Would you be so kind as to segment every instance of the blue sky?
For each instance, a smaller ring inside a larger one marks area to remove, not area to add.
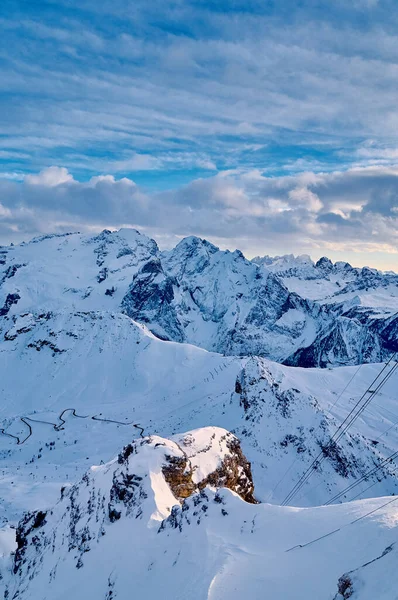
[[[394,0],[219,1],[65,0],[2,0],[0,11],[2,75],[0,81],[0,238],[4,242],[49,230],[68,228],[90,229],[132,224],[171,243],[186,233],[206,236],[225,247],[239,246],[249,254],[260,253],[305,252],[398,269],[397,240],[398,107],[397,100],[398,62],[398,13]],[[109,194],[119,194],[123,178],[126,197],[102,210],[104,180]],[[76,203],[71,195],[80,196],[80,210]],[[43,201],[36,198],[38,185]]]

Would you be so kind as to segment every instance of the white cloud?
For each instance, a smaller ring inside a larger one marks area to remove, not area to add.
[[[302,206],[312,212],[319,212],[323,206],[322,203],[317,195],[306,187],[297,187],[288,192],[288,198],[293,204],[297,204],[298,206]]]
[[[25,180],[26,184],[34,185],[38,185],[48,187],[53,187],[65,183],[73,181],[73,177],[69,174],[67,169],[63,167],[52,166],[42,170],[39,174],[35,175],[26,175]]]
[[[13,57],[2,67],[2,87],[18,99],[15,107],[10,105],[0,113],[1,129],[8,137],[0,139],[0,151],[23,149],[25,156],[16,157],[16,169],[36,165],[39,169],[62,154],[62,164],[91,173],[103,171],[107,162],[112,172],[196,167],[206,169],[241,164],[263,166],[265,162],[260,151],[273,143],[304,145],[310,140],[315,148],[327,143],[334,149],[349,146],[344,158],[348,162],[369,160],[369,150],[357,156],[351,140],[366,137],[377,139],[380,144],[395,131],[398,120],[396,97],[398,38],[392,22],[374,19],[359,22],[352,2],[331,2],[321,14],[311,8],[311,2],[292,3],[285,15],[285,3],[277,3],[274,18],[260,8],[255,14],[214,11],[203,3],[175,2],[171,10],[165,2],[128,2],[129,10],[123,11],[112,1],[105,10],[102,3],[87,0],[82,7],[77,7],[75,19],[46,20],[46,13],[39,21],[34,15],[2,21],[4,47],[14,47]],[[313,157],[287,154],[277,164],[295,171],[322,167]],[[139,24],[136,35],[126,33],[115,14]],[[356,7],[377,11],[377,0],[355,0]],[[376,160],[393,162],[396,156],[385,148]],[[192,35],[175,34],[168,20],[170,9],[176,30],[195,31]],[[166,15],[163,26],[156,27],[160,15]],[[332,17],[337,10],[345,27]],[[165,156],[177,148],[181,156]],[[79,23],[79,8],[83,11],[84,23]],[[250,146],[258,151],[247,153]]]
[[[5,208],[0,202],[0,220],[3,218],[12,216],[11,210],[7,208]]]
[[[21,181],[24,179],[24,175],[20,173],[6,172],[0,172],[0,179],[5,179]]]
[[[157,158],[153,156],[149,155],[137,154],[133,154],[131,157],[123,160],[117,161],[112,162],[110,166],[112,171],[116,172],[125,171],[140,171],[155,170],[161,168],[161,161]]]

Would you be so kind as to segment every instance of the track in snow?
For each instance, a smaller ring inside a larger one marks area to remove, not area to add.
[[[63,425],[67,422],[63,417],[66,412],[70,411],[74,417],[83,419],[90,418],[94,420],[118,424],[119,425],[131,425],[140,430],[139,434],[142,439],[143,437],[144,428],[133,422],[123,422],[100,417],[87,415],[83,416],[77,414],[75,408],[67,408],[60,412],[59,420],[59,424],[47,421],[36,419],[26,416],[18,418],[27,427],[29,431],[28,435],[24,438],[8,433],[4,428],[0,428],[0,434],[10,437],[16,440],[18,446],[23,444],[33,435],[33,429],[30,423],[40,423],[52,426],[55,431],[59,431],[63,429]]]

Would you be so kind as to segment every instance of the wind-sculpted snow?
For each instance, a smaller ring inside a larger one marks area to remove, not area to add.
[[[134,230],[125,229],[118,232],[105,231],[94,237],[72,234],[60,236],[45,236],[28,243],[2,249],[0,265],[0,317],[51,311],[102,311],[121,312],[146,325],[157,336],[163,339],[189,343],[227,355],[261,355],[280,362],[308,367],[312,366],[345,365],[384,360],[397,348],[398,328],[397,276],[365,268],[360,270],[322,258],[315,266],[309,258],[247,261],[241,252],[222,251],[208,242],[195,237],[185,238],[170,252],[160,252],[154,241]]]

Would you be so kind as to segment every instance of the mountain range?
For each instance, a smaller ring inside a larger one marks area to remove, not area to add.
[[[324,257],[315,264],[307,257],[257,258],[250,262],[239,252],[222,251],[205,240],[193,237],[185,238],[171,251],[161,252],[155,241],[133,230],[105,231],[94,237],[72,234],[39,238],[29,243],[0,249],[0,316],[16,315],[26,311],[92,310],[102,310],[120,312],[145,325],[160,339],[189,343],[225,355],[257,355],[290,365],[309,367],[358,364],[383,360],[397,350],[398,326],[398,275],[367,268],[357,269],[346,263],[333,263]]]
[[[321,259],[315,264],[308,256],[246,259],[241,252],[222,251],[208,241],[193,237],[184,238],[173,250],[161,251],[155,241],[132,229],[89,235],[73,234],[45,236],[19,245],[0,248],[0,584],[7,600],[64,600],[71,597],[128,600],[134,592],[146,600],[163,596],[166,600],[262,598],[265,591],[272,600],[315,599],[393,600],[396,587],[396,466],[388,457],[398,450],[397,382],[392,376],[353,425],[331,445],[335,431],[367,391],[389,358],[392,374],[398,337],[398,275]],[[281,505],[320,454],[322,460],[294,498],[294,507]],[[340,504],[324,505],[338,495]]]

